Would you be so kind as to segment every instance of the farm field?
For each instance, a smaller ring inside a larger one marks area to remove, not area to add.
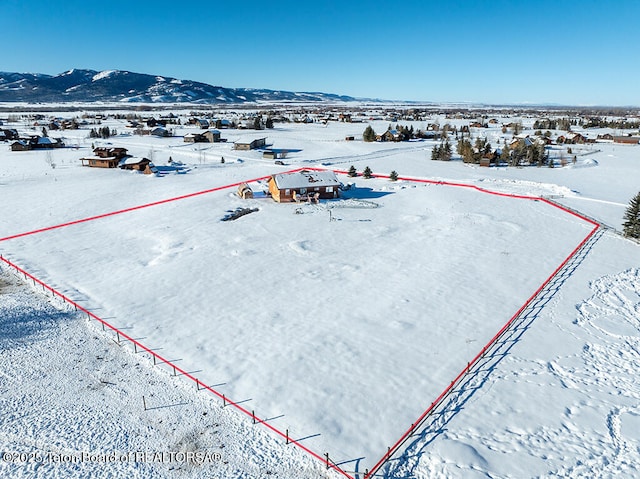
[[[262,158],[259,152],[236,152],[230,144],[184,145],[176,138],[113,137],[108,143],[155,156],[160,166],[170,157],[187,165],[189,172],[161,177],[81,167],[77,159],[90,148],[78,131],[75,148],[52,152],[57,167],[49,167],[42,152],[1,152],[3,200],[6,212],[0,221],[1,254],[153,349],[162,348],[163,354],[199,378],[322,455],[326,452],[345,470],[361,473],[374,464],[441,391],[590,231],[590,225],[542,202],[500,197],[472,190],[401,180],[351,178],[341,175],[340,181],[354,183],[341,200],[312,205],[278,204],[261,195],[265,181],[250,181],[257,198],[241,201],[227,185],[305,166],[346,169],[350,164],[386,175],[393,169],[406,176],[459,181],[507,193],[549,196],[619,229],[624,206],[637,184],[625,172],[638,170],[635,149],[609,145],[582,151],[579,163],[566,168],[483,169],[427,160],[433,141],[372,145],[341,140],[355,125],[333,124],[284,127],[266,132],[275,146],[296,149],[282,167]],[[611,397],[622,385],[605,385],[611,349],[624,339],[630,360],[620,366],[623,374],[631,374],[638,331],[637,295],[616,303],[613,290],[637,291],[638,246],[606,232],[594,248],[483,387],[433,442],[416,440],[387,466],[388,477],[468,474],[470,470],[516,476],[524,467],[543,475],[567,468],[556,422],[561,415],[582,440],[596,434],[586,455],[608,449],[606,418],[612,415]],[[202,191],[206,193],[34,234],[22,233]],[[565,404],[565,412],[545,416],[529,398],[533,375],[540,395]],[[615,430],[617,447],[626,440],[621,470],[632,468],[635,438],[627,425]],[[619,421],[634,424],[636,390],[629,386],[617,408]],[[552,462],[541,463],[543,454],[526,442],[540,440],[540,427],[549,436]],[[234,221],[220,221],[231,210],[247,206],[258,211]],[[599,389],[593,400],[583,401],[578,378]],[[500,450],[514,448],[519,459],[505,463]],[[584,344],[595,341],[598,353],[585,357]],[[485,430],[496,444],[485,447]],[[564,473],[578,474],[582,462]],[[609,185],[621,173],[618,189]],[[229,131],[230,140],[242,133]]]

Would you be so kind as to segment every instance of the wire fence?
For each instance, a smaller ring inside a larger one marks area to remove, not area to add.
[[[284,439],[286,444],[290,444],[297,447],[325,464],[328,469],[332,469],[343,476],[352,479],[352,476],[345,472],[331,460],[328,453],[322,456],[305,446],[300,441],[291,437],[288,430],[284,432],[270,424],[267,419],[257,416],[254,410],[250,410],[212,387],[206,384],[192,374],[168,360],[150,348],[98,316],[78,303],[1,255],[0,261],[10,267],[19,277],[23,277],[25,281],[32,282],[35,287],[41,287],[44,292],[68,305],[81,314],[86,315],[86,319],[95,321],[101,325],[103,331],[108,331],[114,334],[115,340],[119,345],[128,344],[133,348],[134,354],[142,353],[147,354],[154,365],[162,365],[169,369],[173,376],[182,376],[195,383],[196,390],[206,390],[217,398],[222,401],[223,408],[229,406],[250,418],[254,424],[261,424],[269,430]]]

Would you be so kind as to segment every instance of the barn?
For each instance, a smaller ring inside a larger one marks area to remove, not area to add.
[[[338,197],[340,184],[334,172],[330,171],[316,171],[302,170],[298,172],[277,174],[271,176],[268,181],[269,191],[273,199],[278,202],[283,202],[304,201],[314,199],[332,199]]]

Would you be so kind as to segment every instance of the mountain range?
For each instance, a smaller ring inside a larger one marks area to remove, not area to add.
[[[357,101],[353,97],[317,92],[296,92],[242,88],[227,88],[199,82],[168,77],[117,70],[98,71],[83,69],[73,69],[57,75],[0,72],[0,102],[27,102],[31,103],[44,102],[54,103],[83,102],[178,103],[195,103],[210,104],[284,101],[299,102],[342,102]]]

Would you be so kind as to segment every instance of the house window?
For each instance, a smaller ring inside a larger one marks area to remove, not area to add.
[[[285,189],[285,196],[290,196],[291,192],[290,194],[290,189]]]
[[[328,186],[327,188],[326,186],[326,191],[327,193],[331,193],[333,192],[333,188],[332,186]]]
[[[300,194],[306,194],[307,190],[306,188],[300,188]]]

